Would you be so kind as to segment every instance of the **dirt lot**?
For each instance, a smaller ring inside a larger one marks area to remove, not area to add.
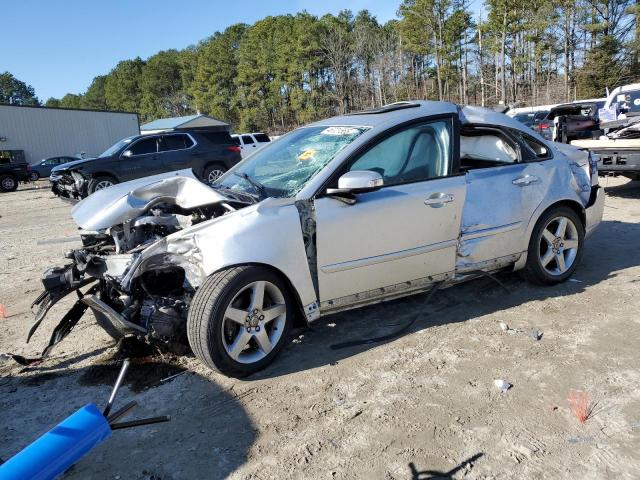
[[[428,306],[423,295],[321,319],[309,329],[299,332],[275,363],[259,375],[240,382],[209,372],[192,357],[175,358],[137,355],[117,402],[120,406],[134,397],[141,404],[134,416],[171,415],[171,423],[120,431],[77,464],[65,477],[69,479],[332,478],[424,479],[439,476],[458,478],[638,478],[640,474],[640,319],[640,184],[609,178],[604,223],[587,245],[585,256],[572,281],[553,288],[532,287],[513,274],[500,275],[512,293],[508,294],[488,278],[438,292]],[[104,404],[119,366],[113,357],[123,356],[88,314],[45,363],[27,368],[0,361],[0,458],[6,459],[85,403]],[[39,275],[45,267],[62,263],[63,253],[77,244],[69,206],[42,189],[25,189],[0,196],[0,303],[5,304],[7,318],[0,320],[0,351],[36,355],[47,341],[53,327],[74,299],[58,304],[28,346],[23,342],[32,318],[28,307],[40,290]],[[568,409],[567,398],[570,389],[586,389],[597,403],[593,417],[582,426]],[[330,347],[342,341],[380,335],[396,330],[417,315],[418,319],[410,330],[391,342],[336,350]],[[501,394],[493,380],[506,379],[514,387]],[[500,321],[517,330],[512,334],[501,330]],[[529,333],[535,328],[544,334],[538,342]],[[186,369],[185,373],[162,383],[163,378]]]

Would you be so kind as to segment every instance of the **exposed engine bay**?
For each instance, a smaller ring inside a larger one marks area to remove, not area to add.
[[[79,226],[82,248],[69,251],[65,255],[69,262],[65,266],[50,268],[43,273],[42,281],[45,289],[31,306],[38,306],[35,320],[28,334],[27,342],[39,326],[52,306],[64,297],[75,291],[79,298],[54,330],[49,343],[41,356],[46,357],[54,346],[62,340],[78,322],[87,309],[91,309],[99,325],[116,340],[130,333],[149,343],[161,346],[176,353],[183,353],[187,350],[186,321],[190,301],[199,284],[197,273],[190,266],[168,261],[162,256],[142,266],[140,260],[141,252],[170,235],[197,224],[214,219],[255,203],[255,199],[245,194],[226,191],[224,195],[200,182],[189,169],[142,179],[137,187],[136,181],[114,186],[108,196],[100,191],[76,205],[71,214]],[[13,356],[18,362],[26,364],[39,360]],[[114,189],[122,189],[122,195],[114,195]]]

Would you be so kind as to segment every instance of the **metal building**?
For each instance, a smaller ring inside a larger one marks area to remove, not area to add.
[[[141,135],[154,134],[163,132],[197,128],[218,131],[226,131],[231,133],[231,126],[224,122],[203,114],[198,114],[194,115],[159,119],[145,124],[140,127]]]
[[[83,156],[88,158],[97,156],[120,139],[139,134],[139,121],[137,113],[24,106],[0,104],[0,154],[5,156],[24,157],[27,162],[35,163],[44,158],[56,156]]]

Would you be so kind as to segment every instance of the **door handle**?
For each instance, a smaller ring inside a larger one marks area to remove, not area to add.
[[[516,177],[512,182],[512,184],[518,186],[522,187],[527,186],[541,182],[540,181],[540,179],[536,176],[527,174],[527,175]]]
[[[424,204],[432,207],[433,208],[439,208],[443,206],[447,203],[453,202],[455,198],[454,194],[449,193],[445,193],[439,192],[441,193],[436,193],[432,195],[428,198],[424,200]]]

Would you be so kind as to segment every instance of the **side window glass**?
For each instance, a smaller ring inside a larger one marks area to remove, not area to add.
[[[262,143],[270,142],[270,141],[269,137],[266,134],[260,133],[256,134],[254,136],[257,142]]]
[[[153,137],[153,138],[144,139],[137,142],[130,148],[132,155],[140,155],[152,153],[157,153],[157,138]]]
[[[162,141],[160,143],[160,151],[162,152],[166,151],[181,150],[190,147],[193,143],[187,135],[179,134],[173,135],[167,135],[162,137]]]
[[[548,159],[552,157],[548,148],[540,142],[536,140],[532,137],[526,134],[522,133],[521,136],[523,140],[527,145],[534,153],[536,158],[541,159]]]
[[[245,145],[252,144],[254,143],[253,138],[249,135],[242,135],[242,141]]]
[[[413,126],[392,135],[370,149],[349,166],[349,171],[360,170],[369,170],[378,172],[383,178],[385,185],[390,185],[421,181],[448,175],[450,171],[452,152],[452,129],[450,120],[443,120]]]
[[[480,131],[461,135],[460,140],[460,158],[461,168],[465,170],[494,167],[516,163],[519,158],[516,148],[501,135],[497,133],[489,132],[484,133]]]

